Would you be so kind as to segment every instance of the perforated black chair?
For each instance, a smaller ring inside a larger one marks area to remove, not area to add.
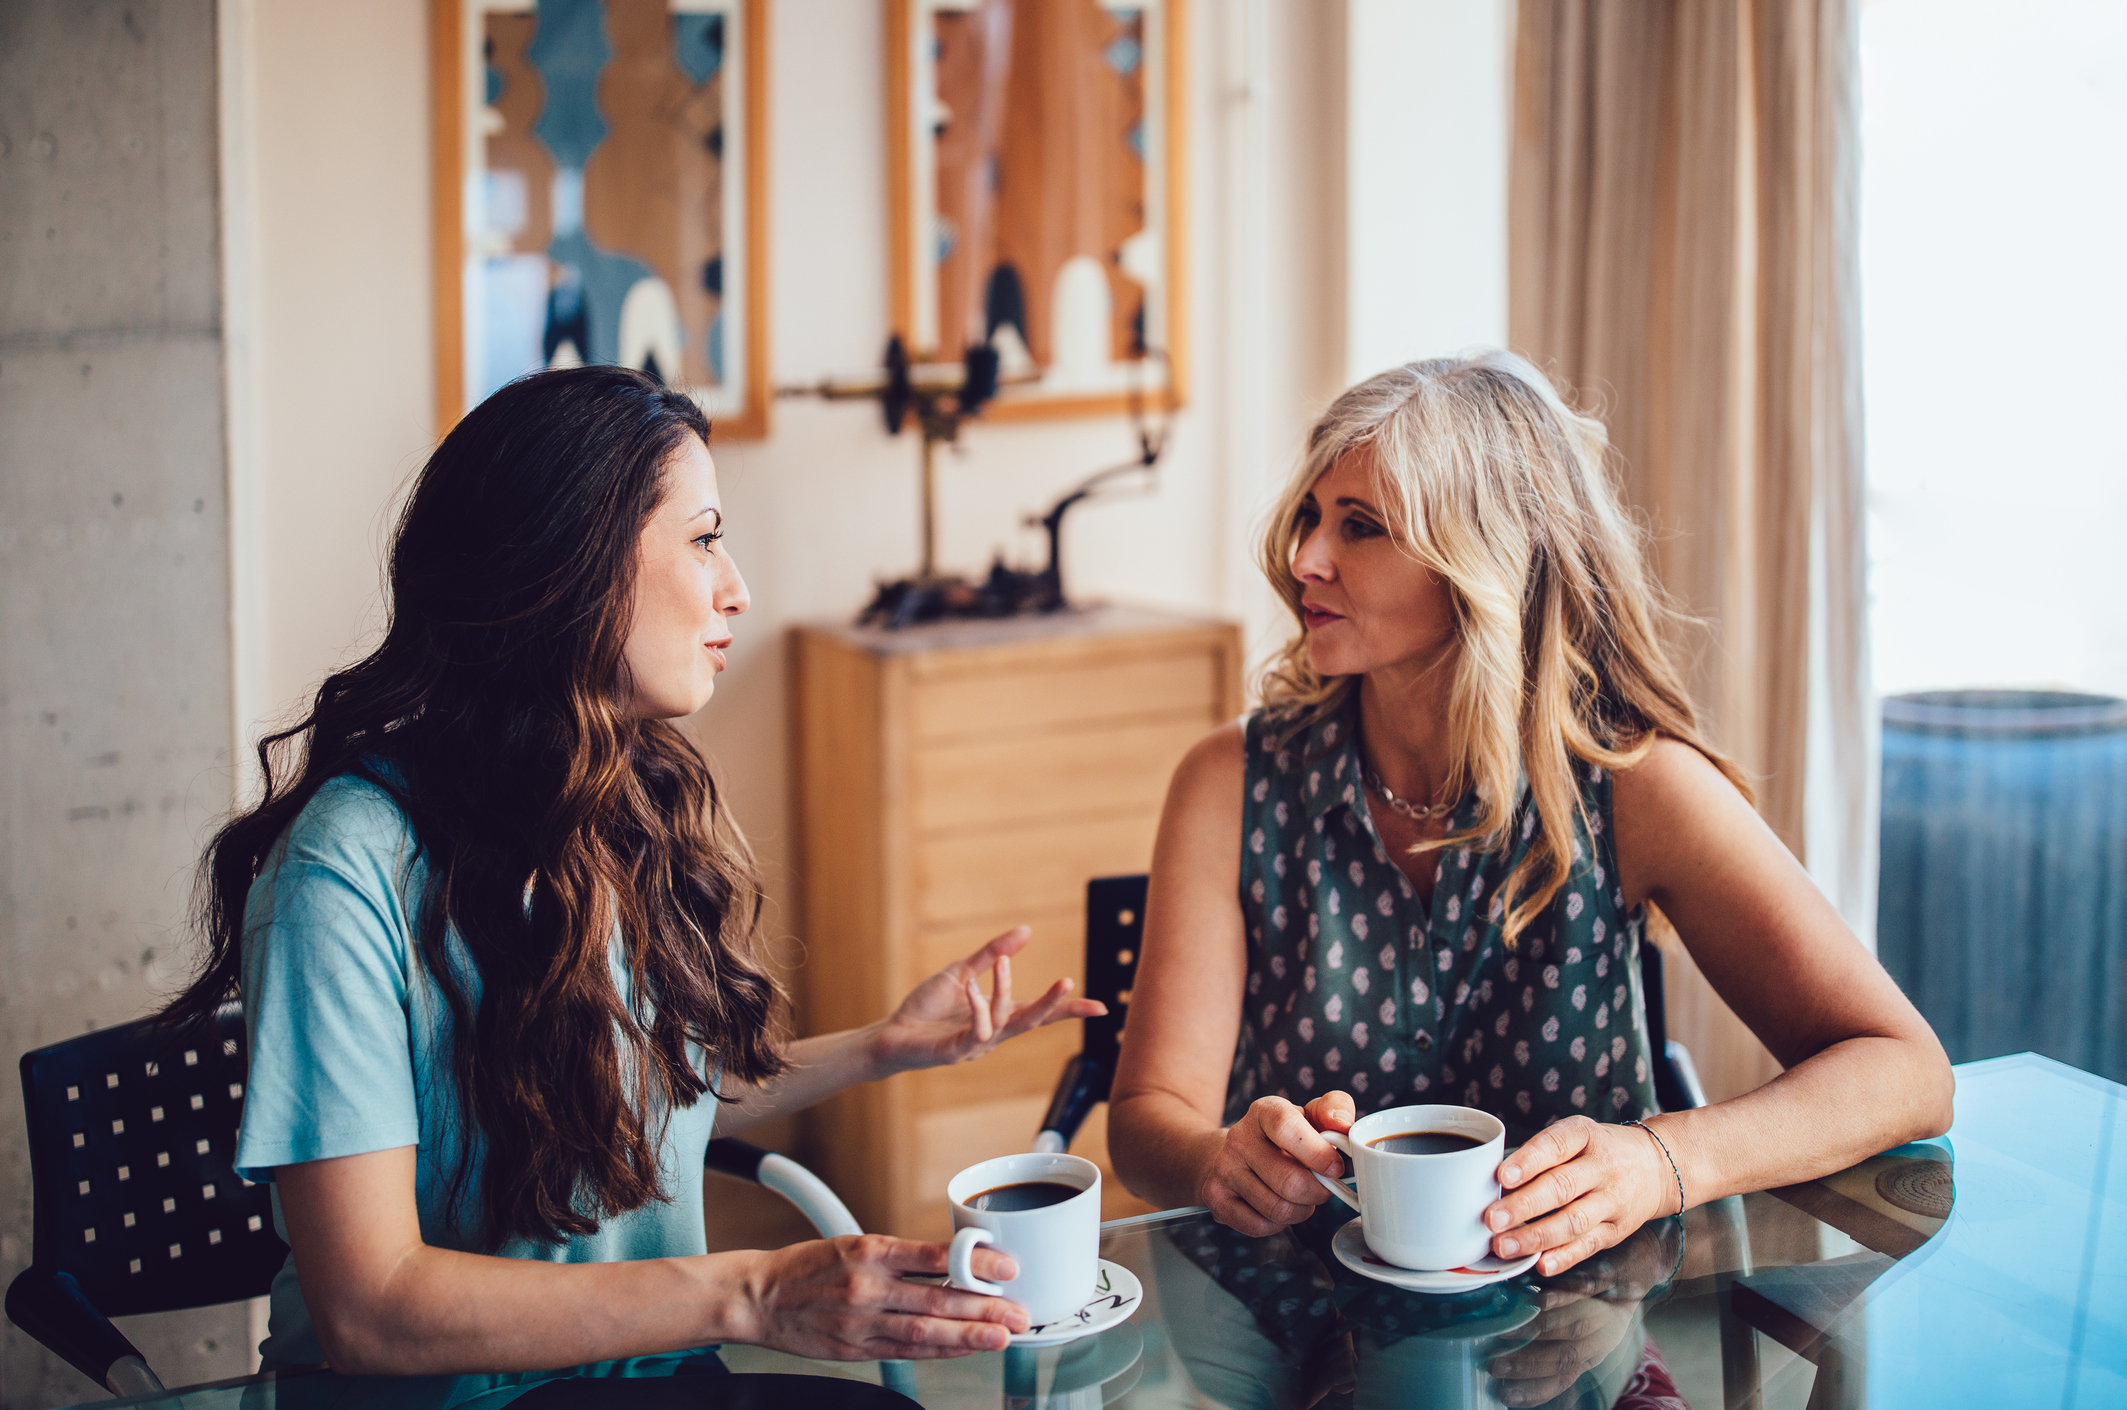
[[[1141,874],[1091,879],[1088,883],[1084,996],[1104,1002],[1109,1012],[1102,1017],[1083,1020],[1082,1050],[1067,1062],[1034,1144],[1035,1151],[1064,1151],[1096,1104],[1108,1100],[1140,951],[1148,876]]]
[[[1143,874],[1096,878],[1087,884],[1086,996],[1107,1004],[1107,1016],[1085,1020],[1082,1050],[1065,1065],[1035,1143],[1036,1151],[1064,1151],[1094,1106],[1109,1096],[1141,947],[1148,877]],[[1667,1037],[1661,951],[1649,940],[1639,945],[1642,987],[1646,1002],[1657,1099],[1664,1111],[1706,1106],[1706,1098],[1688,1051]]]
[[[288,1253],[273,1227],[269,1189],[238,1178],[231,1166],[248,1068],[241,1010],[225,1008],[208,1028],[171,1040],[150,1034],[146,1022],[126,1024],[30,1052],[20,1062],[29,1144],[34,1206],[32,1263],[9,1287],[4,1304],[10,1321],[116,1395],[142,1394],[162,1387],[138,1351],[108,1317],[174,1310],[250,1298],[265,1293]]]
[[[1667,1037],[1663,957],[1660,948],[1643,934],[1639,948],[1642,988],[1648,1026],[1650,1052],[1654,1058],[1654,1082],[1658,1104],[1664,1112],[1704,1107],[1709,1103],[1691,1056],[1684,1045]]]
[[[249,1067],[242,1008],[232,1003],[218,1013],[210,1029],[172,1039],[158,1036],[141,1020],[26,1053],[20,1063],[30,1154],[34,1208],[32,1264],[9,1285],[4,1304],[8,1320],[116,1395],[148,1394],[163,1384],[109,1317],[179,1310],[265,1296],[289,1252],[273,1227],[270,1187],[237,1177],[232,1165]],[[862,1232],[851,1213],[823,1182],[796,1162],[733,1138],[710,1141],[705,1168],[761,1184],[796,1204],[824,1237]]]

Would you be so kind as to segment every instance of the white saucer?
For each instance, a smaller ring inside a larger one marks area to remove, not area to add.
[[[1344,1224],[1333,1238],[1332,1249],[1339,1262],[1357,1274],[1409,1291],[1440,1294],[1473,1290],[1517,1276],[1534,1266],[1539,1255],[1534,1253],[1510,1261],[1489,1254],[1468,1267],[1442,1271],[1409,1270],[1381,1260],[1366,1246],[1359,1217]]]
[[[1142,1302],[1143,1287],[1136,1275],[1121,1265],[1103,1259],[1098,1262],[1096,1292],[1078,1311],[1059,1321],[1032,1326],[1025,1332],[1012,1336],[1007,1343],[1008,1348],[1036,1348],[1060,1345],[1102,1331],[1126,1321]]]

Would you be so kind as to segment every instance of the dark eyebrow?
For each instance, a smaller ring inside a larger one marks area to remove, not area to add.
[[[713,514],[717,517],[717,527],[721,526],[723,516],[719,507],[712,505],[706,505],[686,522],[691,523],[705,516]]]

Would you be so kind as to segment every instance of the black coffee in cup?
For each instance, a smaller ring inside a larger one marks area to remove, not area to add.
[[[1369,1148],[1387,1154],[1447,1154],[1466,1151],[1486,1143],[1458,1133],[1439,1131],[1412,1131],[1381,1136],[1365,1143]]]
[[[1010,1212],[1043,1208],[1062,1203],[1082,1193],[1079,1187],[1055,1181],[1030,1181],[999,1186],[970,1197],[964,1203],[971,1209]]]

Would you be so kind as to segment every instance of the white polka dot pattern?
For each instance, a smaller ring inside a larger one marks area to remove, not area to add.
[[[1582,805],[1575,819],[1575,868],[1554,899],[1508,949],[1502,937],[1504,881],[1533,845],[1537,818],[1525,792],[1503,848],[1460,847],[1440,855],[1429,909],[1386,855],[1360,790],[1355,736],[1338,714],[1299,732],[1281,731],[1259,711],[1246,724],[1242,891],[1249,941],[1248,1012],[1234,1056],[1226,1119],[1265,1094],[1302,1102],[1338,1086],[1353,1094],[1362,1113],[1417,1100],[1455,1100],[1494,1111],[1516,1140],[1570,1113],[1619,1122],[1656,1111],[1638,967],[1642,917],[1623,914],[1611,847],[1609,775],[1576,765]],[[1477,806],[1473,795],[1457,804],[1450,827],[1468,827]]]

